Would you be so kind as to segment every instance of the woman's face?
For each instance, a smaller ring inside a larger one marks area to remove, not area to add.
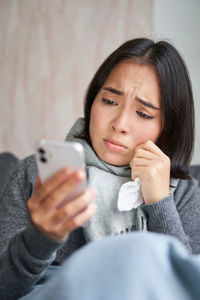
[[[92,145],[99,158],[110,164],[119,166],[129,164],[133,157],[135,147],[149,140],[156,142],[162,130],[162,122],[161,99],[159,85],[154,69],[150,66],[137,64],[131,61],[122,61],[115,66],[107,78],[94,100],[91,110],[91,116],[89,130]]]

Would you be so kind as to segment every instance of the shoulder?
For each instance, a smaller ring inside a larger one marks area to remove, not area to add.
[[[12,194],[16,196],[20,194],[26,199],[29,198],[33,191],[36,179],[38,172],[34,154],[22,160],[19,161],[16,165],[5,186],[2,194],[8,194],[12,195]]]
[[[187,191],[189,192],[193,190],[198,190],[200,189],[199,185],[199,181],[196,179],[192,177],[190,178],[192,179],[178,179],[178,183],[176,189],[178,191],[183,190],[187,192]]]
[[[17,170],[16,170],[18,178],[19,178],[19,183],[23,188],[24,191],[28,193],[28,198],[32,194],[35,184],[36,179],[38,174],[38,171],[36,162],[35,157],[36,156],[33,155],[29,156],[19,162]]]
[[[26,176],[27,176],[35,181],[36,177],[37,177],[38,171],[36,162],[34,154],[29,156],[19,162],[18,166],[18,170],[19,174]]]
[[[200,202],[200,189],[198,180],[197,180],[193,178],[189,179],[185,179],[187,180],[179,179],[179,180],[174,193],[174,199],[176,204],[179,205],[181,204],[181,206],[186,204],[189,201],[194,203],[195,202]]]

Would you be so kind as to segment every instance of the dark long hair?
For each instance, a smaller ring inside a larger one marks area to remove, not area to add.
[[[90,83],[86,94],[84,111],[85,123],[85,127],[82,135],[89,139],[89,128],[91,109],[92,105],[97,94],[115,65],[121,61],[129,59],[142,65],[149,65],[153,67],[158,77],[161,94],[161,104],[163,115],[163,130],[156,144],[171,160],[171,176],[184,179],[189,178],[188,168],[192,156],[194,144],[194,105],[191,85],[187,69],[183,60],[177,50],[170,43],[163,41],[155,42],[149,39],[143,38],[129,40],[123,44],[108,57],[99,68]]]

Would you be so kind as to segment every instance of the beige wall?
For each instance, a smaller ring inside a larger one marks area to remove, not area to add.
[[[1,122],[0,131],[0,151],[12,151],[21,158],[33,152],[35,142],[41,138],[64,139],[68,130],[76,118],[82,115],[83,97],[87,86],[95,70],[108,54],[127,39],[141,35],[152,36],[152,14],[153,0],[45,0],[0,0],[0,118]]]
[[[168,0],[166,1],[154,0],[153,19],[153,23],[154,31],[156,38],[161,39],[166,38],[172,42],[177,48],[183,57],[189,70],[193,88],[194,101],[195,105],[196,125],[196,139],[195,144],[194,155],[192,160],[192,164],[200,164],[200,157],[199,153],[200,145],[200,103],[199,99],[200,95],[200,62],[199,58],[200,50],[200,41],[199,37],[200,25],[200,0]]]

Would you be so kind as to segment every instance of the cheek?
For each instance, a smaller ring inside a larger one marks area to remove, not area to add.
[[[105,116],[102,111],[97,104],[94,103],[91,110],[90,125],[90,136],[91,140],[95,139],[95,136],[99,134],[103,125],[105,120]]]
[[[156,142],[158,137],[159,137],[161,128],[161,126],[157,124],[148,125],[148,123],[145,127],[144,125],[142,129],[137,135],[137,144],[140,144],[146,142],[147,140],[151,140],[152,142]]]
[[[93,105],[91,112],[91,117],[90,122],[92,126],[90,127],[98,126],[99,123],[100,125],[101,119],[101,115],[100,111],[97,107],[96,105]]]
[[[98,130],[101,125],[102,121],[100,112],[97,108],[96,106],[93,106],[91,111],[90,124],[90,133],[93,135],[95,131],[99,131]]]

